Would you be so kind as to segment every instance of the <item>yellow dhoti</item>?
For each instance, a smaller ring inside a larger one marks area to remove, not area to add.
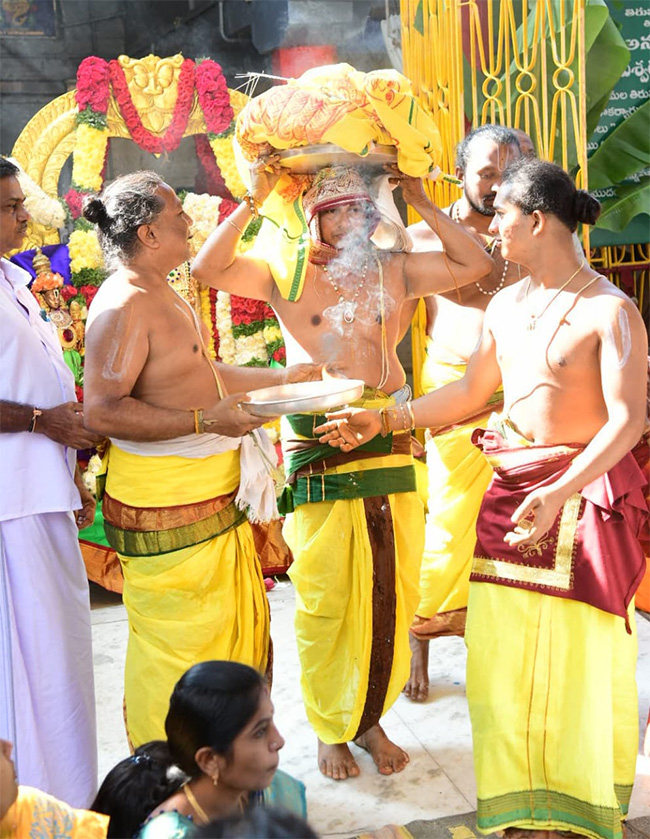
[[[173,685],[190,666],[203,660],[222,659],[239,661],[263,672],[267,663],[269,639],[269,609],[250,525],[231,499],[239,483],[239,450],[233,450],[198,459],[175,456],[143,456],[126,452],[114,445],[110,449],[104,506],[107,534],[121,561],[124,574],[124,598],[130,629],[125,669],[125,699],[128,734],[134,747],[149,740],[164,738],[164,722]]]
[[[632,603],[629,613],[633,634],[627,634],[624,619],[584,603],[494,584],[472,582],[470,588],[466,641],[468,650],[467,693],[473,732],[474,761],[477,783],[477,822],[480,830],[487,834],[512,826],[534,830],[568,830],[597,839],[620,839],[634,780],[638,735],[638,714],[635,672],[637,644]]]
[[[482,415],[442,433],[427,433],[426,452],[429,486],[429,499],[425,531],[425,542],[420,573],[420,600],[411,631],[421,641],[444,635],[463,634],[465,623],[471,569],[476,536],[476,521],[484,493],[492,477],[492,469],[483,455],[471,442],[471,432],[487,415]],[[427,393],[463,377],[466,366],[465,362],[451,360],[436,352],[435,345],[429,339],[422,374],[422,388]]]
[[[410,663],[408,632],[418,600],[417,584],[423,537],[423,508],[417,493],[411,453],[372,456],[336,464],[297,480],[295,512],[287,517],[284,535],[295,557],[289,573],[296,590],[296,633],[301,666],[301,684],[308,719],[321,741],[332,744],[350,741],[375,725],[396,699],[408,678]],[[410,450],[408,433],[403,444]]]

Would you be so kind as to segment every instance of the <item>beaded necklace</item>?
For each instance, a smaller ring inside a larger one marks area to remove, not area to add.
[[[357,299],[365,284],[369,260],[368,255],[366,258],[360,282],[353,295],[352,299],[346,299],[343,295],[335,280],[330,272],[327,264],[322,265],[323,270],[335,292],[339,297],[339,304],[342,308],[343,314],[342,313],[343,320],[346,324],[350,324],[354,322],[356,315]]]

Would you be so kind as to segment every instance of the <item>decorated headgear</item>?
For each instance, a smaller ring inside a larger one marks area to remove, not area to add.
[[[62,287],[64,281],[62,276],[58,273],[52,272],[49,258],[42,252],[41,248],[37,247],[35,255],[33,259],[33,269],[36,275],[31,287],[32,293],[38,293]]]
[[[318,172],[311,187],[304,195],[302,201],[312,240],[309,260],[318,264],[325,262],[335,254],[337,250],[321,241],[319,213],[324,210],[353,203],[364,202],[368,205],[368,239],[373,235],[381,219],[366,182],[357,170],[344,166],[330,166],[322,169]]]

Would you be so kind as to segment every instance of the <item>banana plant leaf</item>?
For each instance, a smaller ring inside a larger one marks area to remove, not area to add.
[[[604,140],[588,160],[588,180],[590,189],[597,189],[618,184],[646,167],[650,166],[650,99],[646,101],[615,128]]]
[[[601,229],[603,228],[615,232],[620,232],[624,230],[635,216],[650,213],[650,177],[644,177],[637,183],[628,184],[619,188],[615,198],[608,199],[602,202],[602,211],[596,227]]]
[[[586,121],[588,139],[593,134],[602,113],[616,84],[629,63],[630,53],[603,0],[588,0],[585,10],[586,85],[586,104],[587,108]]]

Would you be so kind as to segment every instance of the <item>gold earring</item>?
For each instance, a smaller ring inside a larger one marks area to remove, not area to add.
[[[213,785],[216,787],[218,786],[219,778],[219,773],[218,771],[212,776],[210,776],[212,780]]]

